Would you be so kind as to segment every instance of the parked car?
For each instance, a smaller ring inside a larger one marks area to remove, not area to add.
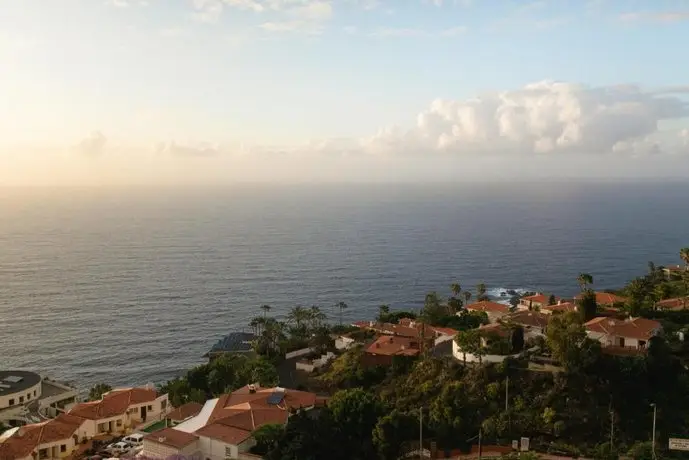
[[[123,438],[122,441],[127,443],[134,447],[138,447],[143,446],[143,441],[144,435],[140,433],[135,433],[130,435]]]
[[[118,441],[120,442],[113,443],[107,446],[106,450],[112,454],[112,455],[117,454],[123,454],[128,452],[133,447],[129,443],[122,441]]]

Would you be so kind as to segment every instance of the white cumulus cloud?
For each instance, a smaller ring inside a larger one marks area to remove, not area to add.
[[[388,128],[365,140],[365,148],[372,153],[425,153],[436,152],[473,155],[518,154],[559,154],[563,153],[596,154],[617,152],[656,153],[663,151],[663,144],[653,138],[659,134],[659,124],[665,120],[678,119],[689,116],[687,103],[672,95],[660,95],[646,92],[635,86],[590,87],[578,84],[544,81],[515,90],[489,94],[466,100],[454,100],[438,99],[417,116],[417,125],[409,129]]]

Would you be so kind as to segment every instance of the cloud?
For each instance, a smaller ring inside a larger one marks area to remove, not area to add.
[[[619,19],[624,22],[639,22],[670,23],[675,23],[689,20],[689,10],[685,10],[681,11],[653,12],[630,12],[624,13],[619,16]]]
[[[288,19],[283,21],[265,22],[258,27],[268,32],[302,32],[312,34],[318,34],[322,32],[322,24],[331,19],[333,12],[332,4],[328,1],[317,1],[310,1],[302,5],[290,8],[285,11],[285,14]]]
[[[104,151],[107,142],[107,138],[99,131],[95,131],[87,137],[82,140],[77,146],[78,151],[85,155],[92,156],[97,156],[101,155]]]
[[[581,154],[626,153],[634,154],[663,152],[664,148],[658,127],[662,121],[689,117],[688,104],[676,97],[662,97],[633,86],[590,87],[578,84],[544,81],[515,90],[489,94],[466,100],[450,100],[438,99],[418,115],[416,126],[410,129],[395,127],[385,128],[365,140],[364,147],[371,154],[420,154],[437,153],[467,155]]]
[[[155,153],[184,157],[212,157],[218,155],[221,151],[221,150],[218,144],[205,143],[191,144],[180,144],[174,141],[158,143],[154,148]]]
[[[149,5],[149,2],[146,0],[108,0],[107,3],[109,5],[118,8],[126,8],[132,6],[137,6],[144,7]]]

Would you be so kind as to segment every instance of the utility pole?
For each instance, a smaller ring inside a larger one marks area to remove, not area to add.
[[[423,459],[423,407],[418,408],[420,412],[419,423],[419,459]]]
[[[652,438],[652,455],[655,460],[657,458],[655,449],[656,441],[655,443],[656,433],[656,422],[657,408],[656,403],[652,403],[651,406],[653,407],[653,411]]]
[[[611,419],[610,438],[610,450],[612,453],[613,449],[613,445],[614,425],[614,413],[611,407],[610,414]]]
[[[478,444],[478,459],[480,460],[482,457],[482,428],[479,429]]]
[[[505,411],[508,412],[509,404],[508,405],[509,387],[509,376],[506,377],[505,392]]]

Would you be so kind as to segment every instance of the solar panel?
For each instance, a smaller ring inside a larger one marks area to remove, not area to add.
[[[11,387],[11,386],[4,384],[0,384],[0,388],[6,389],[10,389]]]
[[[277,405],[281,403],[284,397],[284,393],[282,392],[274,392],[267,398],[267,403],[271,405]]]
[[[18,383],[22,381],[23,379],[23,377],[15,376],[9,376],[4,379],[7,382],[14,383]]]

